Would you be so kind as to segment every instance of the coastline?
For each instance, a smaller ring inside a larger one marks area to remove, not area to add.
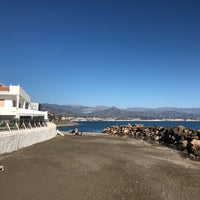
[[[200,123],[195,121],[172,121],[167,122],[165,121],[124,121],[82,121],[74,123],[76,124],[72,123],[70,124],[75,127],[68,126],[69,125],[68,123],[66,127],[65,124],[62,124],[62,126],[58,126],[58,129],[61,131],[69,131],[77,127],[80,130],[78,131],[89,132],[102,132],[104,128],[111,126],[119,125],[125,125],[132,124],[130,125],[138,124],[142,124],[146,126],[152,126],[169,127],[175,127],[181,125],[186,127],[187,128],[195,129],[196,130],[200,129]]]
[[[82,118],[78,118],[77,120],[69,121],[72,122],[102,122],[106,121],[115,122],[126,121],[135,122],[139,121],[146,122],[194,122],[192,121],[196,122],[200,122],[200,119],[184,119],[180,118],[176,119],[113,119],[115,118],[111,119],[95,119],[91,118],[91,119],[86,118],[88,119]]]
[[[82,136],[104,136],[109,137],[109,135],[104,133],[98,132],[82,132]],[[72,132],[71,134],[69,131],[59,131],[63,134],[69,136],[74,136]]]
[[[74,126],[78,125],[78,122],[75,122],[69,121],[67,122],[59,122],[57,123],[53,122],[55,123],[57,127],[70,126]]]

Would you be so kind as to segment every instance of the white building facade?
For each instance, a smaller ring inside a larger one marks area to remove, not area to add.
[[[2,84],[0,84],[0,154],[7,153],[35,144],[41,142],[48,140],[56,136],[57,132],[56,125],[52,123],[48,122],[48,113],[43,111],[39,110],[39,103],[31,103],[29,95],[19,86],[5,86]]]
[[[47,121],[48,119],[48,112],[46,111],[40,111],[34,108],[39,108],[36,103],[32,104],[31,103],[29,95],[19,86],[15,86],[9,85],[11,86],[5,86],[2,84],[0,84],[0,119],[13,119],[20,120],[20,118],[26,117],[31,118],[38,117],[42,118]]]

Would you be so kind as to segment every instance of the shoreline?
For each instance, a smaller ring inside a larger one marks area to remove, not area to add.
[[[109,137],[110,135],[104,133],[98,132],[82,132],[82,136],[104,136]],[[74,136],[72,132],[71,134],[69,131],[59,131],[63,134],[69,136]]]
[[[200,122],[200,120],[196,119],[129,119],[125,120],[121,119],[117,120],[112,119],[108,120],[110,119],[104,120],[105,119],[99,120],[95,120],[81,119],[83,120],[79,120],[69,121],[72,122],[78,122],[76,123],[81,122],[108,122],[106,121],[111,122],[118,122],[122,121],[123,123],[123,121],[138,122],[155,122],[153,121],[158,122],[194,122],[192,121],[196,122]]]
[[[68,127],[73,126],[79,125],[79,123],[78,122],[74,122],[68,121],[70,122],[63,122],[65,123],[61,122],[57,123],[53,122],[55,123],[57,127],[70,126]]]

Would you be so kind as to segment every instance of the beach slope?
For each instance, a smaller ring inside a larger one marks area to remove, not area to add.
[[[56,200],[95,200],[111,200],[122,199],[127,200],[131,199],[138,200],[146,199],[151,200],[164,200],[168,199],[173,200],[199,199],[200,171],[200,163],[181,157],[177,151],[164,147],[149,144],[140,140],[113,137],[101,135],[96,136],[92,135],[74,136],[66,135],[63,137],[59,136],[46,142],[40,143],[0,157],[0,165],[4,165],[4,170],[0,172],[0,199],[13,200]]]

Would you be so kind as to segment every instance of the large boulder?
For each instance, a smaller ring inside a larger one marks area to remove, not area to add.
[[[191,148],[193,151],[198,150],[200,150],[200,140],[194,139],[191,141],[191,146],[192,144]]]

